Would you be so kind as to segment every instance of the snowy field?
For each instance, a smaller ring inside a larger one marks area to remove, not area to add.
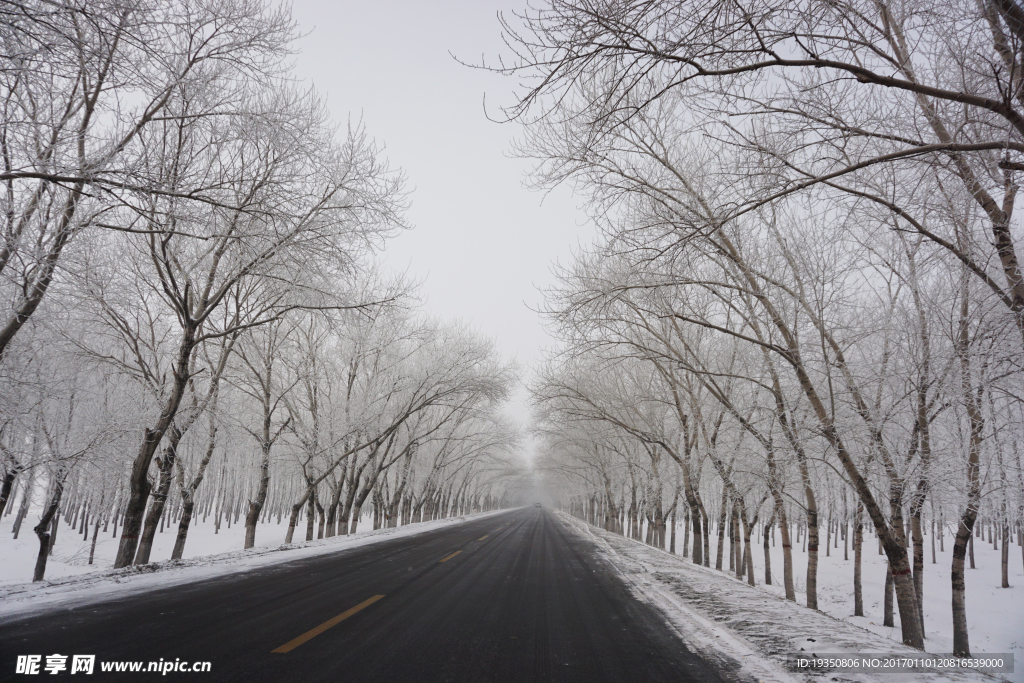
[[[1009,566],[1009,589],[1001,588],[1000,559],[1002,550],[993,550],[991,544],[976,537],[974,547],[976,570],[966,569],[966,594],[968,625],[972,654],[1013,652],[1015,659],[1015,673],[1004,675],[1015,683],[1024,683],[1024,564],[1019,547],[1011,543]],[[843,540],[825,556],[823,532],[818,571],[818,605],[821,612],[863,628],[898,645],[901,641],[899,614],[894,608],[895,628],[883,627],[883,593],[886,569],[885,557],[878,554],[876,538],[865,532],[862,572],[863,596],[865,617],[854,617],[852,536],[848,560],[843,560]],[[933,653],[950,653],[952,649],[952,624],[950,572],[952,540],[947,534],[943,553],[936,541],[936,564],[931,563],[930,536],[925,535],[924,597],[926,636],[926,651]],[[773,585],[764,586],[764,560],[762,539],[756,538],[754,548],[755,578],[759,589],[784,598],[782,575],[783,560],[781,538],[777,536],[771,551]],[[805,604],[806,552],[802,552],[802,544],[793,543],[794,582],[798,604]],[[718,535],[712,530],[710,563],[714,566]],[[682,548],[683,526],[677,526],[677,545]],[[723,565],[728,567],[728,545],[723,555]]]
[[[117,538],[113,538],[110,531],[104,534],[101,528],[97,542],[94,563],[88,565],[92,528],[89,541],[82,541],[82,535],[68,525],[62,516],[53,552],[47,563],[45,579],[57,579],[112,568],[120,539],[120,526]],[[32,529],[42,511],[33,508],[25,519],[18,539],[14,541],[11,531],[15,515],[5,516],[0,542],[0,585],[30,581],[38,552],[39,542]],[[190,528],[183,556],[183,560],[242,549],[245,531],[243,519],[228,528],[224,521],[217,533],[211,516],[206,523],[199,522]],[[284,518],[280,524],[272,522],[258,525],[256,535],[256,548],[278,547],[283,543],[288,522]],[[172,524],[156,535],[150,560],[161,563],[169,559],[176,538],[177,524]],[[295,540],[305,539],[305,521],[295,530]],[[359,526],[364,530],[372,526],[372,518],[364,517]]]
[[[1001,550],[993,550],[991,544],[974,538],[975,570],[965,570],[966,605],[971,654],[1015,652],[1016,665],[1013,681],[1024,683],[1024,565],[1019,547],[1012,543],[1009,552],[1009,588],[1001,588]],[[865,617],[853,617],[853,552],[851,543],[848,560],[843,560],[843,540],[825,556],[823,534],[818,567],[818,608],[826,614],[849,621],[897,642],[901,640],[899,613],[894,607],[895,628],[883,627],[883,597],[886,569],[885,557],[878,554],[876,538],[865,534],[862,571],[862,585]],[[950,569],[952,558],[952,539],[947,534],[944,552],[939,552],[936,541],[936,564],[931,563],[930,536],[925,536],[924,597],[926,650],[933,653],[952,653],[952,619]],[[794,582],[798,602],[805,603],[806,554],[794,543]],[[771,548],[773,585],[764,588],[780,596],[786,595],[781,581],[783,561],[781,542],[777,535],[775,547]],[[764,578],[763,549],[759,542],[755,556],[755,576],[760,586]],[[713,539],[712,550],[717,548]]]
[[[596,543],[611,563],[617,567],[638,597],[654,604],[665,613],[687,646],[698,651],[721,667],[766,683],[824,683],[832,681],[874,683],[899,683],[971,681],[978,683],[1021,679],[1020,666],[1015,673],[996,676],[976,672],[912,674],[795,673],[786,666],[787,657],[801,650],[820,653],[906,653],[911,656],[917,652],[885,636],[861,628],[847,620],[838,619],[784,600],[713,569],[696,566],[660,550],[590,526],[565,514],[559,514],[566,523]]]
[[[257,529],[257,543],[253,550],[243,551],[244,525],[223,526],[216,535],[213,524],[198,524],[190,530],[183,561],[166,563],[173,545],[176,526],[157,535],[150,565],[145,569],[131,568],[111,570],[118,542],[101,533],[93,566],[87,564],[89,543],[62,524],[48,565],[45,580],[34,585],[30,581],[39,543],[27,523],[16,541],[6,532],[0,540],[0,616],[111,598],[122,592],[166,587],[276,563],[290,561],[425,532],[440,527],[497,514],[500,510],[435,520],[388,529],[371,530],[372,520],[357,534],[282,546],[287,523],[260,525]],[[296,537],[303,537],[305,526],[296,530]]]

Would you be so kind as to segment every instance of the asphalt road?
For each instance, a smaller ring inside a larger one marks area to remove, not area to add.
[[[658,611],[635,598],[590,544],[568,531],[551,511],[531,507],[378,544],[101,603],[0,623],[0,680],[25,681],[64,677],[91,680],[289,681],[358,681],[367,683],[580,681],[585,683],[719,681],[723,678],[679,641]],[[210,672],[168,673],[102,673],[100,663],[112,661],[211,662]],[[55,676],[45,673],[46,654],[96,654],[93,676],[64,671]],[[18,655],[43,654],[38,676],[15,673]]]

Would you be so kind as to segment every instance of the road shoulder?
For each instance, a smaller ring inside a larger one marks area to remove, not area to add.
[[[558,512],[559,518],[576,533],[591,540],[630,586],[635,596],[657,607],[687,646],[699,652],[710,661],[736,667],[755,680],[785,683],[829,681],[860,681],[864,683],[908,683],[916,681],[996,683],[1001,678],[981,673],[896,673],[876,674],[796,671],[788,660],[795,653],[882,653],[920,655],[917,651],[849,623],[785,600],[736,579],[725,573],[699,566],[677,556],[587,524],[563,512]]]

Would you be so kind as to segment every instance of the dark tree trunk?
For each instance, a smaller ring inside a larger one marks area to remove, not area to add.
[[[918,607],[918,613],[921,619],[921,629],[924,634],[923,588],[924,548],[921,522],[920,507],[916,507],[911,513],[911,534],[913,546],[913,579]]]
[[[337,531],[337,521],[339,505],[344,483],[343,476],[331,489],[331,497],[329,505],[327,509],[327,515],[325,537],[332,537],[336,535]]]
[[[747,578],[748,584],[752,586],[756,585],[754,570],[753,552],[751,546],[751,537],[757,523],[757,515],[749,524],[746,519],[742,519],[743,525],[744,547],[744,564],[746,568]]]
[[[894,627],[894,614],[893,609],[894,585],[893,574],[891,568],[887,566],[886,578],[884,588],[884,603],[883,626]]]
[[[351,522],[350,532],[348,533],[354,534],[356,533],[359,520],[361,513],[362,507],[372,491],[371,484],[369,483],[359,493],[355,501]]]
[[[778,471],[773,449],[769,447],[767,462],[770,476],[769,491],[774,502],[774,512],[773,517],[777,518],[779,531],[782,537],[783,561],[783,570],[784,588],[787,600],[795,601],[795,589],[793,579],[792,548],[790,537],[789,522],[784,502],[782,481]]]
[[[118,551],[113,568],[127,567],[133,561],[137,548],[144,515],[152,485],[149,479],[149,468],[164,435],[171,425],[180,405],[190,375],[189,368],[192,353],[195,347],[195,329],[187,327],[183,334],[173,372],[173,384],[160,416],[154,428],[146,428],[138,453],[133,461],[129,483],[130,492]]]
[[[961,367],[961,386],[970,424],[970,437],[967,466],[967,503],[961,515],[954,541],[951,572],[953,630],[953,654],[962,657],[970,657],[969,638],[966,615],[964,560],[968,541],[973,542],[974,528],[979,509],[981,489],[980,478],[980,453],[984,436],[984,421],[972,382],[969,359],[969,340],[968,301],[966,291],[962,295],[959,330],[956,347]],[[973,546],[970,566],[974,567]]]
[[[20,532],[21,527],[28,513],[31,500],[31,493],[35,484],[35,470],[30,472],[28,480],[24,485],[21,500],[12,531],[14,540],[17,540]]]
[[[94,524],[94,531],[90,548],[88,563],[90,565],[92,565],[94,560],[97,538],[99,531],[100,524],[100,520],[99,516],[96,516]]]
[[[48,505],[34,530],[39,540],[40,546],[33,574],[33,582],[43,581],[47,560],[52,548],[50,526],[56,515],[64,489],[64,476],[58,475],[55,479],[54,489]]]
[[[305,539],[307,542],[313,540],[314,528],[316,513],[316,494],[314,489],[307,498],[307,522],[306,535]]]
[[[863,605],[862,576],[863,523],[862,520],[862,506],[858,500],[855,515],[853,547],[854,551],[854,616],[864,616]]]
[[[743,567],[740,522],[738,504],[734,501],[730,516],[730,570],[736,571],[736,577],[742,579],[745,567]]]
[[[293,505],[290,514],[284,544],[291,544],[293,540],[294,532],[299,514],[303,506],[306,502],[306,498],[305,498]]]
[[[686,557],[690,551],[690,546],[691,524],[689,507],[684,508],[684,517],[683,521],[684,531],[682,547],[682,556]],[[699,536],[695,536],[695,538],[699,538]]]
[[[702,527],[700,511],[695,501],[694,501],[690,509],[690,519],[692,527],[693,536],[692,559],[693,563],[697,565],[701,565],[705,563],[703,553],[704,545],[702,541],[704,533]]]
[[[723,559],[726,525],[728,511],[727,502],[727,493],[725,487],[723,486],[722,500],[718,525],[718,543],[716,557],[716,569],[721,571],[723,567]]]
[[[171,556],[171,560],[177,560],[182,558],[188,531],[192,518],[194,507],[194,501],[190,498],[183,501],[182,511],[182,515],[179,521],[175,542]]]
[[[4,514],[14,484],[20,471],[18,468],[13,468],[6,473],[0,486],[0,517]]]
[[[183,509],[183,513],[179,523],[175,543],[171,556],[172,560],[181,559],[194,510],[196,492],[204,479],[206,470],[212,458],[216,443],[216,438],[218,430],[215,418],[218,395],[215,391],[212,397],[206,448],[195,476],[187,487],[184,482],[184,470],[178,462],[179,479]]]
[[[168,433],[169,442],[164,450],[162,459],[158,459],[159,467],[159,479],[155,490],[152,494],[152,499],[146,517],[134,564],[143,565],[149,562],[157,527],[161,520],[169,493],[173,478],[173,469],[176,456],[176,450],[182,434],[173,424]]]
[[[698,501],[702,527],[701,532],[702,536],[703,556],[703,566],[710,567],[710,535],[709,518],[706,510],[700,501]]]
[[[318,499],[314,499],[314,501],[317,512],[318,523],[317,528],[317,539],[324,539],[325,515],[325,511]]]
[[[1009,526],[1008,522],[1004,518],[1002,525],[1002,539],[1003,543],[1001,551],[1001,588],[1010,588],[1008,579],[1009,546],[1011,540]]]
[[[270,453],[271,445],[265,440],[261,448],[260,478],[259,484],[255,498],[249,502],[249,508],[246,516],[245,525],[246,530],[243,549],[249,549],[254,547],[255,542],[256,526],[266,501],[269,488],[270,475],[269,471]]]
[[[669,551],[672,555],[676,553],[676,509],[674,504],[670,517],[671,530],[670,535],[670,544]]]
[[[799,461],[807,508],[807,544],[808,560],[806,576],[806,603],[808,608],[818,609],[817,596],[817,576],[819,545],[818,513],[815,494],[811,486],[809,473],[806,458],[800,457]]]

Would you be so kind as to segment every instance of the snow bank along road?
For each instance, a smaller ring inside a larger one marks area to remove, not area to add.
[[[31,681],[36,676],[15,673],[18,655],[42,655],[38,676],[46,676],[47,655],[67,655],[67,676],[74,655],[96,655],[93,680],[155,679],[159,673],[102,673],[103,662],[169,662],[210,662],[210,672],[169,672],[166,678],[197,681],[454,681],[709,682],[730,680],[685,647],[655,608],[635,599],[617,571],[588,540],[571,531],[548,509],[525,508],[376,544],[151,591],[29,615],[5,617],[0,624],[0,680]]]
[[[556,513],[564,522],[597,545],[598,551],[632,587],[635,595],[653,604],[667,617],[687,646],[721,668],[766,683],[996,683],[1016,674],[994,674],[963,670],[895,673],[891,671],[847,673],[832,671],[794,670],[793,654],[836,653],[848,658],[871,652],[916,659],[923,653],[850,623],[786,600],[761,588],[754,588],[726,573],[699,566],[658,549],[594,527],[563,513]]]

